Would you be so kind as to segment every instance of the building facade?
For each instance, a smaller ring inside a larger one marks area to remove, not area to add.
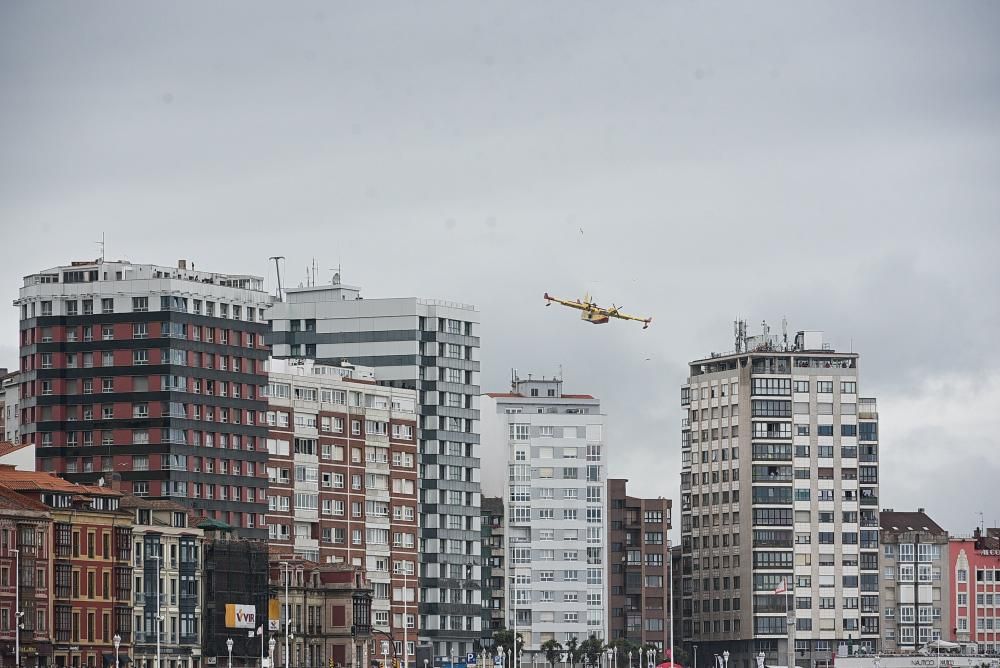
[[[670,629],[671,551],[668,533],[671,528],[671,501],[662,497],[646,499],[628,496],[626,479],[608,479],[607,511],[609,534],[608,540],[609,586],[609,641],[623,639],[640,646],[651,645],[662,651],[669,646]]]
[[[18,423],[19,415],[18,409],[20,380],[18,372],[0,374],[0,441],[20,444],[19,427]]]
[[[0,484],[0,661],[4,667],[15,665],[15,635],[19,626],[17,612],[23,612],[22,622],[25,626],[20,632],[21,665],[32,668],[52,665],[53,648],[50,630],[52,617],[52,593],[50,586],[52,575],[52,520],[49,507]]]
[[[0,466],[0,484],[49,508],[52,520],[51,554],[53,567],[47,582],[51,583],[51,590],[46,598],[53,606],[47,620],[52,640],[51,665],[79,668],[102,668],[115,653],[113,641],[115,634],[121,638],[120,654],[130,657],[132,645],[131,589],[132,573],[131,557],[132,523],[130,514],[118,508],[122,494],[108,487],[75,484],[46,473],[16,470],[7,466]],[[31,634],[40,636],[42,619],[37,604],[34,610],[29,609],[30,597],[21,596],[25,614],[21,621],[32,625]],[[21,577],[31,577],[26,571],[29,566],[22,564]],[[35,565],[36,594],[40,575]]]
[[[506,627],[524,636],[524,650],[537,652],[550,638],[564,644],[574,637],[582,642],[592,634],[604,640],[608,637],[608,620],[605,614],[608,597],[606,504],[607,500],[607,455],[604,432],[605,420],[598,400],[589,395],[563,394],[562,379],[520,379],[515,376],[511,392],[485,394],[482,407],[496,417],[484,429],[484,447],[507,451],[508,473],[504,535],[506,540]]]
[[[272,325],[272,354],[279,358],[310,358],[335,365],[345,361],[375,368],[381,383],[418,391],[419,505],[420,640],[432,643],[434,655],[464,654],[474,651],[481,633],[480,561],[479,410],[479,314],[474,307],[455,303],[412,298],[362,299],[359,288],[342,285],[336,276],[334,284],[286,290],[285,301],[277,302],[266,315]]]
[[[971,538],[953,538],[949,543],[949,575],[951,594],[948,604],[951,609],[951,617],[954,621],[952,641],[977,644],[979,653],[995,655],[1000,652],[1000,529],[991,528],[984,531],[977,528]]]
[[[321,564],[293,557],[286,561],[270,561],[270,598],[279,602],[280,614],[276,631],[272,628],[272,635],[277,641],[274,657],[276,666],[284,668],[368,667],[374,654],[370,645],[379,639],[373,639],[371,621],[371,590],[366,583],[363,568],[341,564]],[[286,620],[290,623],[286,653],[284,627]]]
[[[261,636],[254,633],[254,628],[263,625],[266,618],[269,622],[269,563],[268,546],[265,541],[239,539],[233,528],[217,520],[204,519],[197,526],[204,531],[203,570],[202,643],[203,662],[207,665],[225,666],[228,658],[227,640],[233,639],[232,658],[234,668],[251,668],[259,666],[263,648],[267,647],[268,634]],[[254,611],[254,621],[247,623],[227,617],[227,609],[231,605],[244,606]]]
[[[27,276],[15,305],[20,309],[20,440],[36,444],[37,467],[75,481],[93,482],[112,473],[121,475],[124,490],[138,496],[175,499],[202,514],[235,525],[245,537],[265,537],[265,452],[257,444],[266,437],[266,428],[256,423],[266,406],[259,389],[266,384],[263,312],[270,300],[259,277],[196,271],[183,260],[171,267],[100,260],[58,267]],[[220,473],[221,459],[237,463],[239,473]]]
[[[879,647],[878,433],[875,400],[859,397],[858,354],[834,352],[818,332],[799,332],[792,341],[767,333],[747,338],[745,323],[737,323],[736,351],[690,362],[690,379],[681,389],[682,425],[681,533],[684,608],[690,610],[690,626],[685,624],[685,645],[699,645],[703,657],[729,650],[738,668],[750,668],[757,652],[765,652],[767,662],[788,666],[790,644],[794,643],[795,660],[805,666],[826,667],[841,644],[876,651]],[[786,627],[786,604],[791,608],[794,624]],[[787,582],[788,594],[776,593]]]
[[[951,634],[950,584],[949,539],[948,534],[920,508],[915,512],[897,512],[891,509],[883,509],[880,513],[880,538],[882,549],[881,603],[883,607],[883,635],[882,650],[887,653],[905,653],[915,651],[930,641],[949,638]]]
[[[134,548],[133,553],[135,574],[133,586],[134,645],[133,664],[136,668],[156,668],[157,637],[155,618],[163,616],[159,641],[163,668],[202,668],[201,646],[202,578],[201,556],[204,540],[204,531],[189,525],[188,508],[171,500],[156,500],[126,495],[119,506],[132,515]]]
[[[315,364],[312,360],[275,360],[270,361],[268,408],[269,537],[272,553],[285,552],[313,562],[346,564],[364,569],[373,592],[372,621],[375,628],[399,638],[408,634],[407,657],[413,656],[417,637],[417,489],[416,394],[413,390],[377,385],[372,368]]]
[[[482,584],[483,614],[481,648],[489,648],[493,647],[493,632],[506,628],[504,619],[506,614],[505,595],[505,553],[506,543],[504,537],[505,516],[503,499],[495,497],[483,497],[481,506],[483,543],[482,547],[483,567]]]

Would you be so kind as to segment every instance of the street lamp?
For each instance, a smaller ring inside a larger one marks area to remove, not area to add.
[[[289,633],[290,617],[289,594],[289,584],[291,573],[290,562],[282,561],[278,564],[282,566],[282,570],[285,575],[285,593],[284,610],[285,614],[284,627],[285,634],[284,657],[284,668],[288,668],[289,664]]]
[[[234,642],[232,638],[227,638],[226,643],[227,650],[228,654],[228,668],[232,668],[232,653]]]
[[[614,668],[617,668],[616,656],[616,652],[617,648],[607,648],[607,656],[608,664]]]
[[[632,668],[632,660],[633,652],[630,648],[628,655],[629,661],[628,668]]]
[[[274,668],[274,660],[273,655],[276,644],[276,640],[272,634],[269,640],[268,644],[269,650],[269,668]]]
[[[724,664],[724,668],[728,668],[728,661],[730,654],[728,650],[725,650],[722,655],[723,657]]]
[[[19,557],[20,549],[11,549],[8,551],[13,553],[15,557],[15,614],[14,618],[15,624],[15,666],[20,667],[20,632],[21,624],[20,619],[23,613],[20,610],[19,584],[20,580]]]
[[[694,643],[693,647],[694,655],[694,668],[698,668],[698,645]]]
[[[755,657],[758,668],[764,668],[765,657],[765,653],[761,650]]]
[[[149,558],[156,562],[156,574],[155,578],[156,590],[156,613],[154,617],[156,628],[156,657],[155,668],[161,668],[161,603],[160,580],[162,562],[160,554],[158,554]]]
[[[647,662],[649,668],[653,668],[654,663],[653,660],[654,652],[652,648],[646,650]]]
[[[113,643],[115,651],[115,668],[119,668],[119,650],[121,642],[121,637],[117,632],[113,637]]]

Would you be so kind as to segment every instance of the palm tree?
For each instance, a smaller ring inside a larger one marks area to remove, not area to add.
[[[541,649],[550,665],[554,668],[559,660],[563,649],[563,647],[561,643],[554,639],[550,639],[541,645]]]
[[[574,668],[583,656],[582,650],[576,637],[571,637],[567,642],[565,647],[568,658],[571,665]]]

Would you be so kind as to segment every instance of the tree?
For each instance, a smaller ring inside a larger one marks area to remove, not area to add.
[[[579,643],[576,637],[571,637],[567,642],[565,648],[570,663],[573,668],[578,664],[583,657],[583,652]]]
[[[654,665],[657,665],[663,661],[663,656],[660,650],[656,646],[651,643],[645,643],[640,649],[641,657],[644,662],[647,661],[648,652],[652,650],[653,661]]]
[[[595,668],[600,665],[601,656],[605,648],[603,643],[596,635],[592,635],[579,646],[587,663]]]
[[[636,666],[643,667],[642,657],[639,655],[640,649],[636,643],[624,638],[620,638],[614,640],[608,644],[608,648],[617,649],[617,668],[625,667],[632,668]],[[633,666],[629,667],[629,653],[632,653]],[[635,662],[638,657],[638,663]]]
[[[683,648],[679,646],[675,646],[674,651],[672,655],[672,659],[674,663],[684,666],[687,666],[690,658],[687,653]]]
[[[514,643],[514,635],[513,631],[506,629],[493,632],[494,646],[498,653],[503,652],[505,656],[512,655],[512,651]],[[524,642],[522,634],[517,633],[517,644],[518,650],[522,650]]]
[[[550,665],[555,668],[556,664],[560,659],[563,651],[563,647],[561,643],[554,639],[550,639],[541,645],[541,649]]]

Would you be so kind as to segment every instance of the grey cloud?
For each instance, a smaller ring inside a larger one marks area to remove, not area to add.
[[[8,253],[0,272],[5,299],[14,299],[22,275],[69,259],[96,255],[95,239],[107,232],[109,254],[165,264],[186,256],[202,267],[270,274],[267,255],[288,255],[289,282],[297,283],[313,255],[324,268],[343,263],[346,278],[374,296],[408,293],[473,302],[483,308],[484,389],[505,388],[510,367],[552,374],[562,363],[570,389],[600,395],[611,417],[612,473],[629,476],[637,493],[676,496],[679,470],[679,387],[690,359],[730,347],[731,320],[737,316],[826,330],[841,348],[853,344],[864,355],[864,392],[914,403],[926,397],[920,378],[953,372],[969,377],[999,373],[991,343],[998,323],[1000,167],[1000,49],[994,35],[1000,8],[990,3],[632,3],[618,6],[555,2],[538,5],[445,3],[360,5],[237,3],[9,3],[0,8],[0,234]],[[656,319],[648,332],[622,323],[594,328],[540,302],[545,290],[558,294],[590,293]],[[0,318],[2,364],[16,365],[16,313],[8,308]],[[927,505],[954,508],[956,522],[969,502],[926,484]],[[916,505],[918,487],[899,479],[900,498]],[[950,458],[929,449],[926,460],[951,467]],[[906,446],[886,441],[887,462]],[[962,442],[962,420],[955,421],[953,439]],[[1000,500],[988,485],[984,501]]]

